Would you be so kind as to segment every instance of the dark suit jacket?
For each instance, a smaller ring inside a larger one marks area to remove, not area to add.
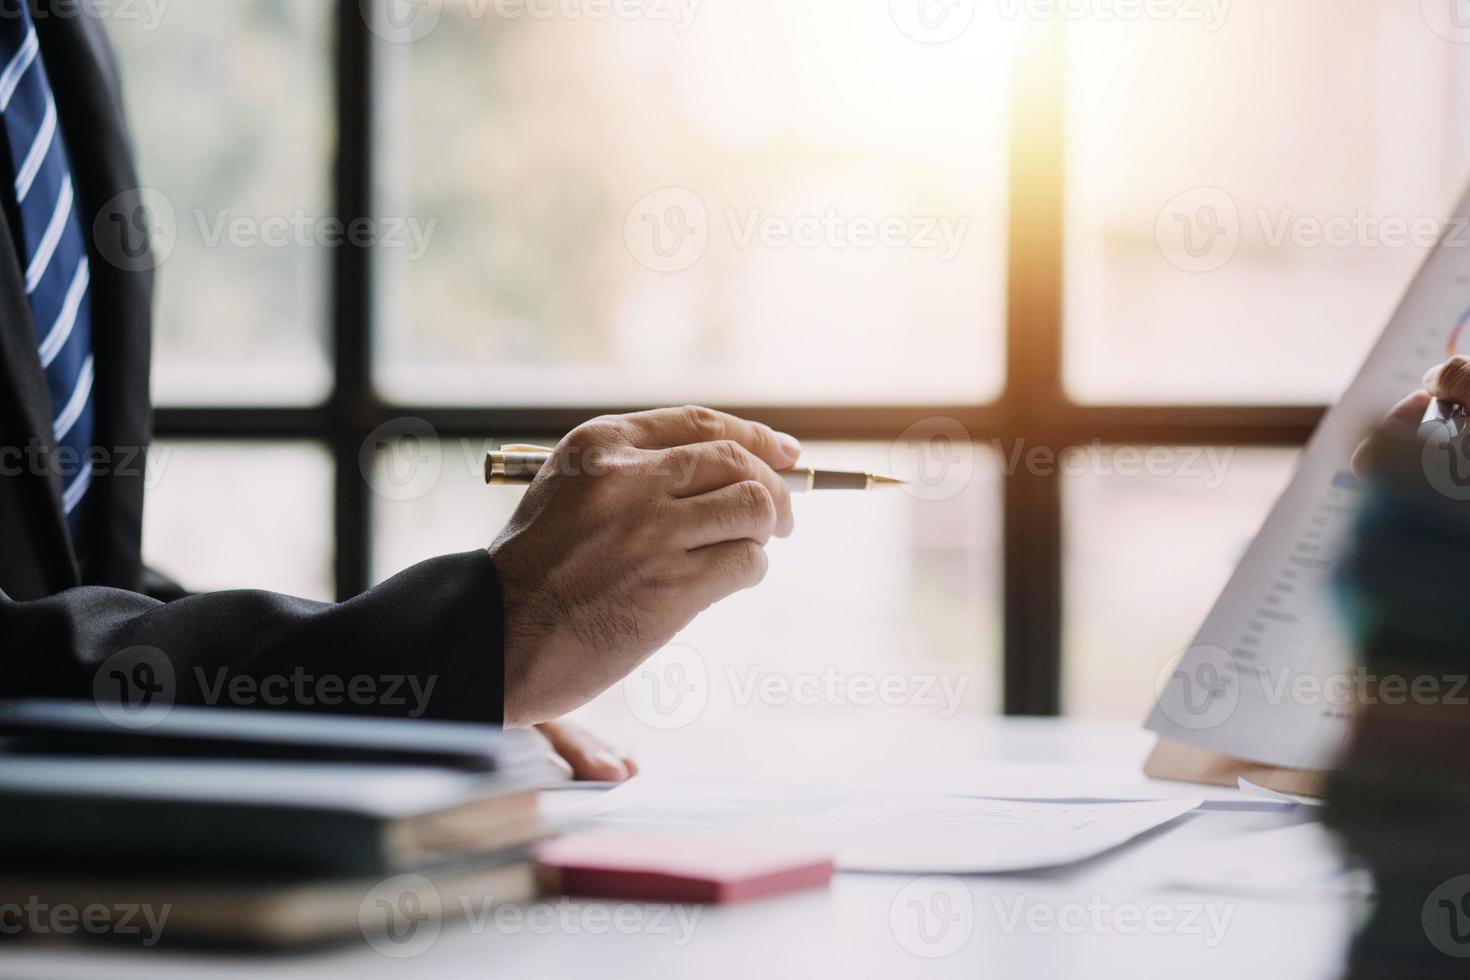
[[[149,399],[151,274],[107,257],[108,214],[131,215],[139,196],[116,68],[100,22],[69,0],[56,0],[58,16],[38,16],[37,27],[73,168],[79,214],[90,245],[96,444],[105,458],[85,502],[87,556],[76,554],[61,508],[61,481],[53,458],[52,414],[13,232],[13,207],[0,216],[0,699],[27,696],[91,698],[103,662],[130,667],[140,657],[167,658],[162,670],[173,673],[166,696],[180,704],[216,703],[379,714],[409,714],[408,706],[336,697],[337,685],[365,678],[387,686],[407,674],[434,686],[422,717],[498,723],[502,716],[503,678],[501,599],[495,567],[485,550],[428,561],[346,603],[324,604],[258,591],[189,596],[167,604],[148,597],[140,549],[145,457],[152,426]],[[240,692],[275,678],[305,677],[309,693],[325,678],[332,705],[314,696],[266,706],[254,695],[220,697],[219,679],[247,676]],[[208,547],[209,521],[200,520],[199,547]],[[42,15],[53,0],[36,0]]]

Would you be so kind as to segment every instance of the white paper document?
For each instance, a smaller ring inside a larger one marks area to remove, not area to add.
[[[1319,808],[1325,806],[1325,800],[1293,794],[1284,793],[1257,785],[1240,776],[1238,780],[1239,789],[1245,794],[1250,797],[1289,805]]]
[[[979,760],[969,763],[930,766],[917,762],[900,773],[884,773],[881,778],[862,783],[844,780],[841,785],[861,785],[882,789],[911,791],[997,800],[1080,803],[1139,802],[1176,799],[1199,800],[1201,811],[1263,811],[1289,809],[1303,803],[1305,799],[1254,788],[1243,782],[1239,788],[1185,783],[1147,778],[1137,766],[1088,766]]]
[[[1334,836],[1321,825],[1313,822],[1233,837],[1193,850],[1187,862],[1176,862],[1162,872],[1165,885],[1206,893],[1312,899],[1369,895],[1373,889],[1372,877],[1349,859]]]
[[[973,874],[1011,872],[1068,865],[1100,855],[1198,808],[1199,799],[1120,803],[1073,804],[1045,802],[1018,802],[917,793],[901,793],[695,777],[664,773],[642,776],[592,802],[590,809],[598,826],[718,837],[808,848],[833,855],[840,871]]]
[[[1470,353],[1470,251],[1455,243],[1438,247],[1428,259],[1357,378],[1311,439],[1291,484],[1275,506],[1178,667],[1167,678],[1147,727],[1165,737],[1241,759],[1294,768],[1328,769],[1345,741],[1357,681],[1349,638],[1331,590],[1361,502],[1362,490],[1348,469],[1355,446],[1397,401],[1419,388],[1426,371],[1455,353]],[[1461,202],[1447,228],[1463,228],[1470,210],[1470,200]],[[1445,491],[1470,491],[1470,481]]]

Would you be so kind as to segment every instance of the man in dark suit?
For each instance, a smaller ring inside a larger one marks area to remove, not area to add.
[[[72,0],[0,0],[0,117],[4,121],[0,193],[0,697],[131,699],[161,697],[176,705],[231,704],[238,691],[280,691],[275,708],[347,711],[517,725],[540,725],[583,774],[607,777],[628,771],[594,742],[556,720],[618,681],[711,603],[758,582],[765,572],[764,544],[791,531],[790,499],[777,471],[797,462],[796,440],[752,423],[699,408],[675,409],[594,420],[570,435],[495,545],[419,564],[351,601],[329,605],[259,591],[176,597],[145,570],[140,551],[145,459],[151,424],[149,397],[151,276],[122,246],[140,201],[115,64],[96,14]],[[427,696],[423,705],[373,694],[407,677]]]

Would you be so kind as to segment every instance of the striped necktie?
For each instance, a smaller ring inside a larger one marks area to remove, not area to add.
[[[54,434],[59,450],[54,467],[61,477],[64,511],[79,552],[82,505],[92,480],[93,388],[94,367],[89,302],[90,271],[82,226],[76,210],[71,168],[58,124],[56,103],[40,54],[36,31],[25,0],[2,0],[0,10],[0,108],[15,175],[14,188],[20,219],[25,284],[37,334],[38,350],[50,393]]]

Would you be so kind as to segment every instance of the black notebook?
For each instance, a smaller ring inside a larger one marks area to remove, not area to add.
[[[0,861],[13,868],[22,862],[50,869],[76,865],[94,871],[111,867],[243,868],[319,874],[380,875],[523,847],[539,834],[534,790],[564,778],[545,761],[544,747],[533,734],[470,725],[293,715],[223,709],[173,709],[162,723],[145,731],[118,731],[89,704],[29,703],[0,705]]]

